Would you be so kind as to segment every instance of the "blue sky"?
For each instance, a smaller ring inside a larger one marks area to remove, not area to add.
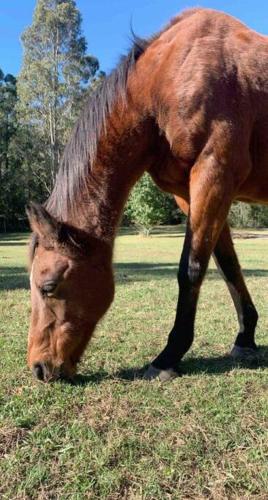
[[[142,36],[147,36],[158,30],[172,17],[183,9],[197,5],[222,10],[237,17],[254,29],[264,34],[268,34],[268,0],[222,0],[194,1],[188,0],[184,1],[176,0],[77,0],[77,5],[81,12],[83,19],[83,31],[88,43],[88,51],[99,59],[102,69],[107,72],[117,63],[120,54],[125,52],[129,46],[130,21],[132,24],[135,32]],[[22,59],[22,48],[20,42],[20,35],[25,28],[31,24],[32,14],[37,0],[0,0],[0,68],[6,73],[18,74]]]

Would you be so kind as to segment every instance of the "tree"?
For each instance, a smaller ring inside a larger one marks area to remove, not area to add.
[[[23,218],[25,204],[30,191],[31,184],[25,162],[25,157],[31,151],[33,155],[34,150],[32,136],[29,129],[22,126],[18,123],[16,109],[17,100],[16,79],[12,74],[4,75],[0,69],[0,183],[1,187],[0,204],[0,209],[1,219],[3,216],[8,227],[13,227],[18,222],[18,218]]]
[[[232,204],[229,215],[229,221],[232,227],[241,227],[239,228],[254,227],[256,228],[261,227],[268,227],[268,207],[259,205],[252,205],[245,203],[240,202],[236,202]]]
[[[3,177],[8,169],[8,151],[9,145],[11,138],[15,132],[16,128],[16,118],[15,107],[17,99],[16,84],[16,80],[14,76],[10,74],[5,75],[0,68],[0,183],[2,183]]]
[[[45,183],[50,191],[54,182],[62,149],[67,137],[67,133],[72,125],[81,106],[83,97],[86,93],[86,84],[93,80],[99,68],[98,60],[94,57],[86,54],[87,46],[85,38],[81,35],[81,17],[74,0],[38,0],[34,13],[32,25],[23,33],[22,38],[24,49],[24,56],[22,69],[18,79],[19,108],[21,120],[29,126],[34,126],[41,142],[43,157],[45,152],[43,163],[46,178]]]
[[[8,220],[13,212],[13,201],[18,192],[18,186],[15,181],[13,183],[14,173],[14,166],[11,159],[12,142],[17,132],[17,126],[18,128],[16,113],[15,109],[17,100],[16,81],[15,77],[10,74],[5,75],[0,69],[0,183],[1,187],[0,206],[0,214]]]
[[[150,232],[153,226],[160,224],[169,223],[176,218],[178,221],[178,211],[174,199],[169,195],[164,194],[163,192],[159,190],[152,180],[149,174],[146,172],[133,189],[131,194],[125,211],[125,215],[129,221],[135,224],[144,234],[149,235]]]

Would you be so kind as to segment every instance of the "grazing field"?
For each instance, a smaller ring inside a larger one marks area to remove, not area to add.
[[[149,239],[122,231],[117,239],[115,252],[117,292],[113,306],[100,325],[81,365],[75,385],[59,382],[47,386],[33,379],[25,364],[28,318],[30,309],[26,257],[27,235],[8,235],[0,237],[0,499],[149,499],[268,499],[268,239],[264,238],[268,233],[254,231],[260,238],[236,238],[236,245],[249,287],[260,315],[256,339],[261,346],[259,360],[244,365],[232,362],[228,354],[237,331],[235,312],[225,285],[211,263],[200,297],[194,345],[182,364],[183,376],[165,384],[142,381],[144,367],[163,347],[173,320],[177,293],[176,270],[183,239],[182,229],[170,228],[156,231]]]

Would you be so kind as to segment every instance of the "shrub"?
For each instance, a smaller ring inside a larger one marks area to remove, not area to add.
[[[145,173],[133,189],[125,210],[124,218],[135,225],[144,234],[148,235],[153,227],[156,225],[165,224],[171,224],[180,220],[180,213],[174,199],[171,195],[168,195],[159,190],[152,180],[149,174]]]

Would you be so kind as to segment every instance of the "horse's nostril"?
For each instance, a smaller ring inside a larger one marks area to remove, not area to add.
[[[34,375],[38,380],[42,380],[43,382],[45,375],[45,369],[43,364],[41,363],[35,363],[33,366],[33,367],[32,371]]]

